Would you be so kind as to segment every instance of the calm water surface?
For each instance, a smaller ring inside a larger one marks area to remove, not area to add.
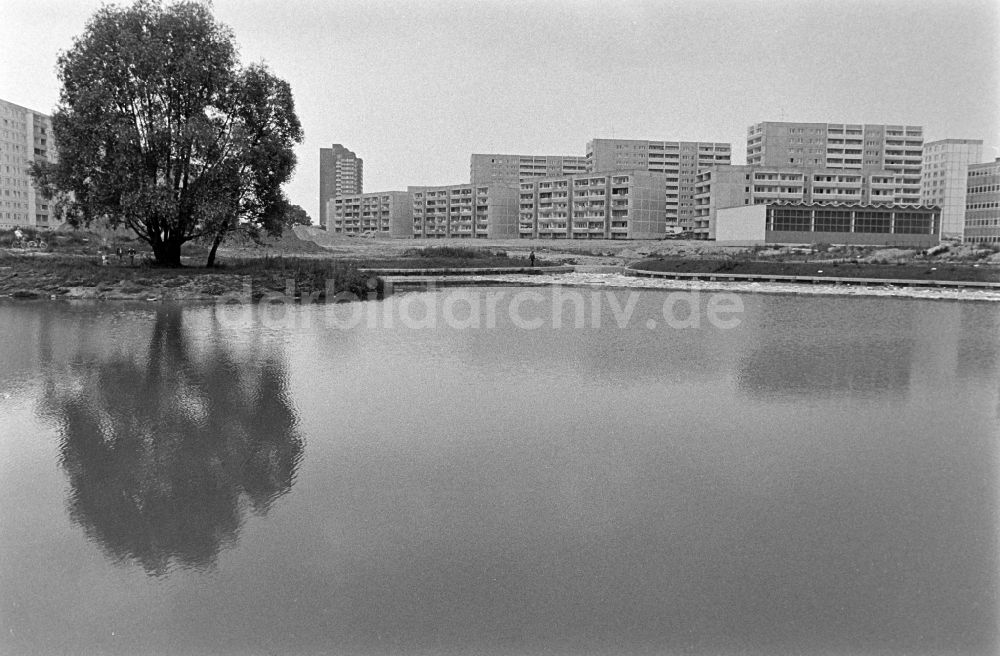
[[[742,321],[736,329],[650,327],[668,295],[645,290],[624,330],[606,314],[601,327],[519,329],[501,309],[496,327],[411,329],[374,320],[396,303],[363,303],[362,325],[346,330],[330,324],[346,306],[293,308],[281,322],[209,307],[0,304],[0,654],[996,654],[998,647],[998,455],[1000,443],[1000,307],[986,303],[744,295]],[[445,301],[445,291],[412,298]]]

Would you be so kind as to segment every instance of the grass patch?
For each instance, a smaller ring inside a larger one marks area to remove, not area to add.
[[[402,254],[402,258],[443,258],[466,259],[477,259],[491,257],[497,257],[494,253],[480,249],[466,247],[448,246],[433,246],[435,247],[415,248],[410,248],[405,250]],[[505,258],[506,254],[504,251],[503,255]]]
[[[365,298],[375,285],[369,282],[369,276],[358,272],[359,263],[325,259],[273,256],[240,259],[230,258],[219,268],[187,267],[181,269],[120,265],[100,266],[94,257],[58,254],[37,257],[18,254],[0,253],[0,294],[12,292],[17,289],[40,288],[44,285],[63,287],[95,287],[104,292],[126,284],[133,294],[144,290],[156,293],[163,288],[179,288],[192,283],[193,290],[214,295],[230,290],[240,290],[245,280],[249,280],[254,290],[285,290],[287,280],[293,280],[296,293],[324,293],[329,279],[336,292],[347,291]]]
[[[369,276],[358,271],[359,263],[327,259],[318,259],[278,256],[266,256],[261,258],[231,258],[221,267],[213,272],[222,272],[250,278],[256,289],[258,280],[263,287],[272,290],[284,290],[288,285],[288,281],[294,281],[294,288],[297,293],[306,294],[320,293],[321,298],[330,285],[336,293],[348,292],[363,298],[377,286]]]
[[[1000,282],[1000,268],[965,265],[929,269],[926,262],[902,263],[883,261],[872,263],[852,261],[839,268],[830,262],[780,262],[706,259],[698,260],[679,258],[658,258],[638,262],[633,267],[641,270],[685,273],[765,275],[789,275],[835,277],[901,279],[927,279],[961,281]]]
[[[426,258],[396,258],[370,259],[359,262],[359,266],[370,268],[392,268],[407,269],[430,268],[511,268],[532,266],[527,258],[501,257],[479,257],[472,259],[467,259],[436,257],[428,257]],[[558,262],[547,261],[536,259],[535,266],[557,266]]]

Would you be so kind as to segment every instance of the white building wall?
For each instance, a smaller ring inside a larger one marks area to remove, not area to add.
[[[921,204],[934,205],[941,207],[941,237],[962,239],[964,233],[967,184],[969,165],[980,163],[982,156],[982,140],[948,139],[924,144],[921,186]]]
[[[715,221],[715,237],[718,242],[748,242],[763,243],[765,239],[767,204],[760,204],[726,208],[717,210]]]

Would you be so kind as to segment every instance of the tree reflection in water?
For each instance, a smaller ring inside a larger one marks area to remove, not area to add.
[[[242,355],[227,347],[221,335],[209,335],[206,346],[194,349],[184,332],[182,311],[176,309],[158,311],[146,354],[91,356],[74,367],[70,378],[49,381],[44,400],[47,413],[52,413],[62,428],[61,462],[70,481],[69,514],[114,561],[139,563],[150,575],[162,576],[175,567],[203,569],[213,566],[221,548],[234,545],[247,511],[263,516],[276,498],[290,490],[304,446],[296,428],[296,416],[286,397],[285,369],[280,359],[268,357],[258,345]]]

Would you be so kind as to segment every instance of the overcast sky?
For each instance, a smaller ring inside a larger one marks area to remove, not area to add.
[[[613,2],[609,0],[468,2],[444,1],[214,0],[215,16],[234,30],[244,62],[264,62],[291,85],[305,134],[294,179],[286,186],[290,199],[318,218],[318,149],[341,142],[365,160],[365,192],[469,181],[469,153],[584,154],[586,141],[595,137],[732,142],[735,163],[745,162],[745,133],[749,124],[768,120],[923,124],[926,139],[973,138],[984,140],[984,160],[1000,156],[999,3],[993,0],[818,1],[687,1]],[[68,47],[101,2],[89,0],[2,0],[0,15],[0,98],[50,114],[58,102],[57,53]]]

